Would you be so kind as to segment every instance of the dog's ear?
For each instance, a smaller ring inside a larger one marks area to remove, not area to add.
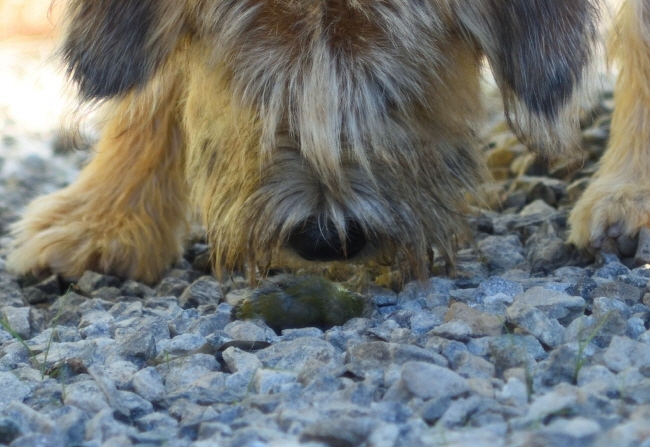
[[[477,42],[487,57],[503,95],[506,114],[513,129],[523,141],[532,147],[550,154],[556,153],[576,143],[580,102],[589,84],[589,70],[594,67],[593,61],[598,40],[599,0],[459,0],[453,4],[461,27]]]
[[[97,100],[118,96],[145,85],[164,63],[177,46],[184,26],[183,6],[187,2],[180,0],[70,0],[65,17],[65,35],[60,52],[65,63],[68,75],[78,86],[83,100]]]

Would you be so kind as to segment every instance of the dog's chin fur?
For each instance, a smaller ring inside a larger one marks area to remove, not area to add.
[[[102,228],[134,234],[126,246],[117,238],[97,244],[58,242],[63,252],[53,261],[53,235],[77,222],[37,202],[14,228],[17,242],[9,263],[18,272],[50,267],[62,274],[78,274],[84,262],[68,265],[61,259],[76,249],[78,259],[116,259],[120,262],[86,263],[87,267],[152,281],[179,255],[178,249],[151,250],[155,268],[144,275],[130,263],[149,261],[125,254],[164,244],[134,230],[110,224],[112,212],[160,227],[187,228],[187,207],[163,205],[167,200],[196,206],[207,229],[216,264],[231,269],[288,265],[306,266],[286,244],[292,230],[308,219],[331,222],[343,242],[351,219],[358,224],[368,244],[352,262],[398,261],[421,277],[427,274],[427,256],[434,245],[451,258],[455,240],[465,234],[466,199],[487,176],[476,136],[483,114],[479,84],[481,64],[486,56],[501,88],[513,128],[533,146],[552,154],[574,150],[578,128],[577,111],[587,83],[595,40],[596,0],[574,0],[571,7],[563,0],[389,0],[380,2],[361,0],[123,0],[71,0],[67,15],[67,33],[61,51],[70,76],[86,101],[109,100],[116,104],[108,127],[124,129],[119,137],[103,134],[99,154],[86,170],[92,172],[104,171],[94,188],[73,185],[59,194],[90,208],[84,219],[93,223],[99,240]],[[171,135],[158,127],[166,124],[180,130],[183,140],[155,141],[160,165],[133,160],[130,182],[123,182],[124,171],[105,160],[128,157],[147,142],[135,146],[128,136]],[[132,205],[149,186],[161,185],[162,198],[139,208]],[[183,239],[182,230],[159,233],[178,247]],[[106,203],[100,190],[113,189],[121,199]],[[88,246],[101,253],[82,256]],[[95,202],[104,204],[92,211]]]

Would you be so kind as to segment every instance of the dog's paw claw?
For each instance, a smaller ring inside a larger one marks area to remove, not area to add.
[[[582,249],[602,249],[608,240],[617,239],[621,237],[632,238],[636,236],[640,228],[648,226],[650,222],[650,187],[644,187],[637,184],[622,184],[614,178],[602,177],[596,179],[585,192],[574,207],[569,219],[570,231],[569,242]]]
[[[151,283],[157,280],[162,273],[182,252],[179,235],[148,230],[156,224],[148,221],[141,215],[124,213],[121,217],[115,214],[120,210],[109,210],[99,205],[80,200],[80,195],[65,189],[56,193],[36,199],[28,208],[23,218],[12,226],[14,241],[7,259],[7,267],[11,272],[21,275],[27,274],[40,275],[44,272],[56,273],[71,279],[79,278],[87,269]]]

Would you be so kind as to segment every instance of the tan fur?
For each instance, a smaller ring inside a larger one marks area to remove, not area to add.
[[[48,269],[76,278],[89,269],[154,282],[182,253],[184,239],[188,231],[188,188],[183,170],[184,136],[178,121],[179,96],[183,88],[181,84],[169,88],[159,100],[159,106],[151,109],[151,94],[133,95],[125,99],[111,111],[100,141],[95,149],[96,154],[75,183],[62,190],[35,200],[28,207],[22,220],[14,224],[15,244],[19,249],[11,253],[7,261],[13,270],[38,272]]]
[[[600,168],[587,189],[572,211],[569,222],[571,227],[570,241],[580,248],[599,247],[607,237],[635,236],[641,227],[650,225],[650,4],[645,0],[626,0],[622,5],[609,46],[610,54],[620,66],[615,93],[616,106],[613,114],[609,146],[600,163]]]
[[[455,240],[468,232],[465,222],[466,199],[487,176],[476,136],[483,114],[479,84],[482,60],[486,54],[501,87],[512,125],[532,146],[550,153],[572,151],[578,126],[575,112],[589,75],[596,0],[577,0],[569,5],[560,0],[430,0],[176,0],[71,0],[67,15],[67,33],[61,52],[70,76],[86,101],[110,100],[114,110],[92,163],[84,170],[79,181],[63,191],[35,201],[14,229],[16,243],[8,265],[18,273],[50,267],[55,272],[74,276],[89,268],[152,282],[179,255],[190,207],[197,207],[207,230],[216,265],[231,269],[281,266],[312,267],[320,264],[309,260],[311,238],[337,245],[337,261],[399,263],[422,278],[427,272],[427,257],[434,246],[451,258]]]

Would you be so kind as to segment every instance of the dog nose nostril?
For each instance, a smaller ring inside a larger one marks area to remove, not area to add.
[[[320,224],[316,218],[309,218],[294,229],[288,239],[289,246],[300,256],[306,260],[323,262],[347,260],[356,256],[366,246],[366,239],[361,226],[355,221],[346,219],[346,232],[345,249],[334,224],[330,220],[325,224]]]

